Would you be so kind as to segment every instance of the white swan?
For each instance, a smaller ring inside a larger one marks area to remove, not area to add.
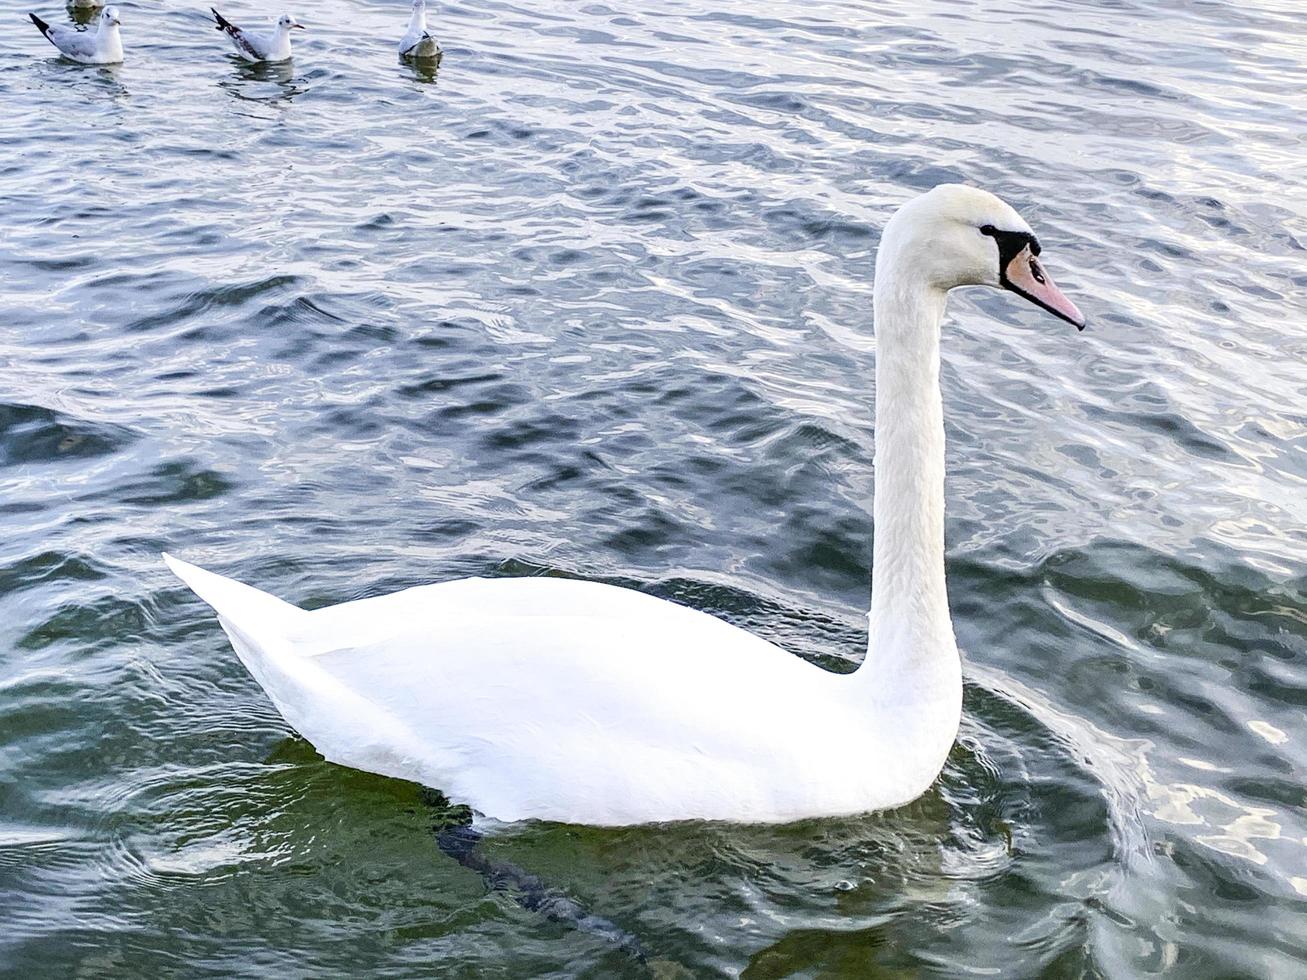
[[[615,825],[695,819],[766,823],[857,813],[904,804],[927,789],[939,773],[959,727],[962,672],[947,605],[944,569],[944,433],[939,376],[939,327],[950,288],[975,284],[1009,288],[1080,327],[1084,319],[1039,266],[1037,240],[1016,212],[993,195],[974,188],[944,184],[904,205],[885,227],[876,265],[875,316],[877,355],[875,538],[869,653],[860,669],[846,676],[825,671],[752,634],[693,609],[610,585],[553,578],[464,579],[306,612],[250,587],[165,556],[172,570],[213,607],[239,656],[289,723],[332,762],[427,784],[493,818]]]

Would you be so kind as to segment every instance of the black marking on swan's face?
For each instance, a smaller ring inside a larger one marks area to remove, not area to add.
[[[1002,287],[1023,297],[1080,329],[1084,330],[1084,318],[1071,302],[1059,291],[1045,272],[1038,258],[1041,248],[1037,238],[1028,231],[1003,231],[988,223],[979,229],[981,234],[994,238],[999,252],[999,282]]]
[[[1005,231],[988,224],[980,228],[981,234],[994,238],[999,251],[999,281],[1003,287],[1017,292],[1024,296],[1029,296],[1012,283],[1008,271],[1025,250],[1030,250],[1027,259],[1030,274],[1039,284],[1044,284],[1046,280],[1041,265],[1035,258],[1040,254],[1041,247],[1035,234],[1024,231]]]
[[[1007,266],[1027,245],[1034,256],[1039,256],[1041,249],[1038,239],[1033,233],[1022,231],[1004,231],[988,224],[980,228],[981,234],[994,238],[999,249],[1000,267],[1001,274]]]

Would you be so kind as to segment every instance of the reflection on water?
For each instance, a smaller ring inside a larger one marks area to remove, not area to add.
[[[73,23],[79,26],[86,26],[91,25],[97,20],[102,9],[102,3],[94,6],[77,6],[70,4],[66,8],[68,16]]]
[[[83,98],[94,100],[87,103],[84,111],[91,113],[108,106],[121,108],[128,106],[130,93],[124,81],[124,68],[123,64],[91,65],[83,64],[63,57],[55,49],[49,47],[50,57],[34,69],[34,75],[44,80],[47,84],[63,86],[74,92],[80,92]],[[111,118],[108,114],[100,113],[105,118]]]
[[[443,51],[431,58],[421,57],[400,57],[400,62],[408,67],[416,80],[428,83],[435,83],[443,55]]]
[[[1058,281],[1094,318],[1077,337],[995,292],[957,295],[944,336],[950,598],[968,680],[960,741],[932,792],[900,812],[789,827],[493,828],[488,854],[531,871],[692,975],[1296,976],[1303,973],[1307,643],[1307,530],[1302,158],[1298,11],[1271,4],[1174,6],[995,0],[981,10],[943,0],[767,10],[755,4],[515,5],[483,0],[441,11],[457,59],[394,69],[402,9],[325,0],[291,64],[246,65],[193,10],[161,9],[131,22],[126,65],[96,69],[60,61],[34,31],[0,75],[0,198],[6,221],[0,267],[0,974],[618,975],[630,965],[602,941],[530,915],[438,852],[417,788],[331,766],[289,732],[202,607],[158,563],[164,547],[312,606],[461,575],[563,574],[627,584],[714,613],[826,666],[845,669],[864,655],[870,555],[875,343],[870,281],[879,229],[898,202],[943,179],[984,183],[1023,209],[1056,262]]]
[[[217,84],[236,100],[274,104],[287,102],[307,90],[298,80],[293,60],[251,63],[232,55],[229,60],[234,70],[234,78],[221,79]]]

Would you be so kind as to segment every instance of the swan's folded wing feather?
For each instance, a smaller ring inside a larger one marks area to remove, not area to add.
[[[410,588],[394,593],[338,604],[313,611],[295,633],[295,646],[302,655],[314,656],[342,648],[375,645],[377,641],[395,634],[445,630],[452,623],[473,623],[565,617],[602,621],[644,622],[659,629],[664,622],[682,623],[689,619],[706,630],[736,632],[735,628],[707,614],[638,591],[590,581],[549,577],[519,577],[515,578],[467,578]]]
[[[777,720],[830,700],[817,688],[832,676],[743,631],[668,602],[631,617],[550,614],[529,604],[525,616],[502,610],[498,617],[448,618],[352,648],[339,647],[303,661],[335,680],[393,732],[406,733],[399,743],[414,746],[404,769],[381,769],[372,758],[376,751],[366,737],[337,761],[439,785],[453,797],[506,820],[530,817],[610,823],[663,819],[714,812],[717,798],[741,801],[802,779],[801,772],[786,772],[796,739],[828,737],[821,719],[797,730]],[[775,804],[761,795],[749,805],[762,814]],[[327,727],[338,724],[331,715],[322,716]],[[300,731],[318,745],[311,728]]]
[[[598,583],[550,578],[464,579],[307,612],[245,585],[169,557],[171,569],[214,608],[238,655],[287,721],[331,762],[433,785],[499,819],[536,818],[611,824],[697,817],[779,819],[805,811],[814,760],[826,758],[848,727],[829,686],[840,679],[743,630],[703,613],[644,594]]]

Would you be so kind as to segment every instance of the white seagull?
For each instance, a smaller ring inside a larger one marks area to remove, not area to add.
[[[441,51],[435,38],[428,32],[426,24],[426,0],[413,0],[411,18],[407,29],[398,46],[400,56],[410,58],[433,58],[440,55]]]
[[[544,577],[454,580],[309,611],[165,555],[170,568],[214,609],[237,654],[287,721],[332,762],[431,786],[495,819],[618,825],[693,819],[772,823],[863,812],[902,805],[927,790],[940,772],[958,731],[964,687],[945,586],[945,424],[939,375],[941,330],[949,290],[971,284],[1005,288],[1081,328],[1085,319],[1045,272],[1036,235],[1016,211],[993,195],[972,187],[944,184],[904,205],[883,229],[875,270],[876,385],[874,559],[868,654],[853,674],[838,674],[798,658],[767,640],[702,612],[636,591],[593,582]]]
[[[119,28],[120,20],[117,6],[108,6],[101,12],[96,31],[79,31],[61,26],[52,26],[33,13],[29,13],[30,18],[37,28],[66,58],[86,64],[112,64],[123,62],[123,50]]]
[[[237,27],[228,21],[212,7],[211,9],[217,21],[216,29],[224,31],[231,40],[237,53],[247,62],[278,62],[288,60],[292,57],[290,34],[292,28],[305,29],[295,18],[287,14],[280,15],[272,31],[261,34],[255,34]]]

